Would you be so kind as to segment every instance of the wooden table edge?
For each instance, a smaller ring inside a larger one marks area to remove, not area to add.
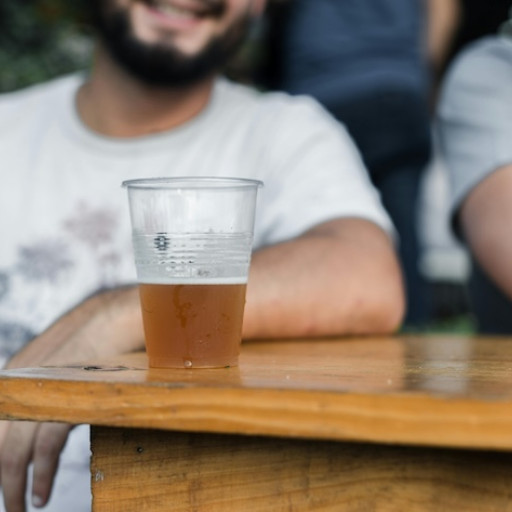
[[[19,379],[21,385],[13,387],[12,377],[0,376],[0,419],[67,422],[67,423],[183,431],[269,436],[459,448],[512,450],[512,401],[490,401],[420,393],[347,393],[296,389],[258,389],[188,386],[150,386],[146,383],[124,383],[89,381],[86,388],[81,381],[66,381],[66,393],[62,392],[62,380],[47,378]],[[151,390],[151,404],[147,402]]]

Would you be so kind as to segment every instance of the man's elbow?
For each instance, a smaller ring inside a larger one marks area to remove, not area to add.
[[[338,302],[337,307],[323,310],[324,315],[310,316],[305,315],[301,319],[304,323],[297,321],[296,326],[302,325],[304,330],[297,335],[309,336],[332,335],[342,336],[373,335],[389,335],[394,333],[401,327],[405,313],[405,297],[401,286],[389,286],[387,290],[378,291],[369,287],[362,287],[355,293],[347,295],[346,292],[339,292],[344,296],[345,300]],[[336,304],[336,300],[332,300],[332,304]],[[309,323],[305,320],[309,318]]]
[[[390,297],[384,298],[379,304],[375,306],[375,317],[373,333],[376,334],[392,334],[398,331],[403,322],[405,314],[405,298],[403,293],[400,293],[391,298]]]
[[[400,280],[395,280],[384,287],[379,287],[379,290],[367,288],[359,298],[358,304],[353,305],[355,309],[360,311],[354,315],[359,321],[355,326],[355,334],[389,335],[395,333],[401,326],[405,317],[406,303],[404,289]]]

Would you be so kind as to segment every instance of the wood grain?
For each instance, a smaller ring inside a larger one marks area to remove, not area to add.
[[[244,343],[239,367],[213,370],[148,370],[145,354],[131,354],[105,361],[87,361],[67,366],[0,371],[0,418],[92,423],[92,483],[94,512],[183,512],[422,511],[507,511],[512,509],[512,338],[430,337],[406,336],[399,337],[277,341]]]
[[[367,338],[254,342],[244,344],[239,368],[211,370],[148,370],[144,354],[131,354],[108,361],[96,361],[64,367],[0,371],[0,418],[44,420],[170,430],[193,431],[434,446],[508,450],[512,449],[512,338],[432,337],[404,336],[389,338]]]
[[[287,512],[323,511],[328,512],[354,512],[373,511],[402,512],[431,511],[435,512],[470,511],[501,512],[512,510],[512,454],[414,448],[239,436],[206,434],[202,435],[164,431],[95,427],[93,431],[92,483],[94,512]]]

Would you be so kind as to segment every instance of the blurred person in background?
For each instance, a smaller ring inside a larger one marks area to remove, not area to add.
[[[399,327],[404,309],[402,281],[393,243],[394,229],[369,179],[358,152],[345,130],[311,98],[293,98],[281,93],[262,94],[219,77],[220,72],[264,7],[264,0],[95,0],[92,4],[98,36],[93,66],[90,74],[75,74],[0,96],[0,148],[2,155],[0,198],[0,229],[3,239],[0,255],[0,351],[8,368],[73,363],[143,348],[143,335],[133,261],[127,202],[121,181],[152,176],[221,175],[261,179],[265,184],[258,204],[254,244],[243,329],[243,338],[322,336],[337,334],[391,333]],[[59,460],[71,426],[51,423],[5,422],[0,426],[0,474],[6,511],[24,511],[27,498],[30,509],[47,504],[59,461],[61,466],[47,510],[61,512],[90,510],[88,429],[74,429]],[[27,468],[33,462],[33,482],[27,481]]]
[[[451,209],[455,231],[468,247],[473,258],[472,272],[469,284],[470,299],[479,332],[489,334],[512,334],[512,245],[510,233],[512,216],[512,20],[504,23],[499,34],[485,37],[464,48],[448,71],[441,95],[439,107],[439,125],[442,147],[447,164],[451,187]]]
[[[291,0],[275,3],[269,17],[267,61],[259,79],[266,86],[296,94],[307,94],[316,98],[346,127],[358,146],[373,182],[380,192],[384,206],[390,214],[399,235],[399,253],[404,272],[407,294],[406,326],[424,327],[430,319],[428,286],[419,270],[418,199],[422,173],[430,159],[431,137],[430,95],[431,91],[430,65],[427,47],[427,5],[421,0]],[[446,31],[441,23],[437,23],[438,30],[433,38],[432,51],[442,56]]]
[[[457,53],[473,40],[485,34],[493,33],[504,19],[509,0],[415,0],[411,1],[371,0],[337,2],[333,0],[276,0],[270,3],[263,64],[256,76],[257,82],[273,89],[283,89],[296,94],[309,94],[317,98],[345,125],[353,136],[400,234],[400,246],[408,293],[406,325],[412,327],[428,327],[453,315],[467,315],[467,294],[465,289],[466,259],[463,250],[451,235],[448,218],[447,179],[443,158],[429,133],[436,107],[438,90],[447,66]],[[444,258],[429,258],[430,265],[425,266],[427,253],[433,256],[442,247]],[[450,263],[446,268],[431,269],[433,261],[438,266]],[[418,226],[418,213],[422,222]]]

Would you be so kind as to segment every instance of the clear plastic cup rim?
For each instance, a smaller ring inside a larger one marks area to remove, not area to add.
[[[122,186],[126,188],[147,189],[221,189],[246,188],[258,188],[263,186],[263,182],[255,179],[230,177],[218,177],[198,176],[196,177],[161,177],[134,179],[123,181]]]

